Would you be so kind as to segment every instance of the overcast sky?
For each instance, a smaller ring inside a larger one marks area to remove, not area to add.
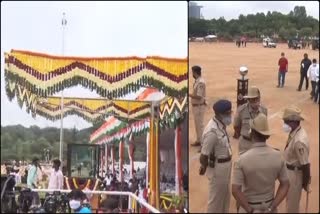
[[[223,17],[227,20],[233,19],[237,19],[240,14],[246,15],[249,14],[255,14],[258,12],[264,12],[265,14],[269,11],[277,11],[282,13],[287,14],[292,10],[293,10],[295,6],[305,6],[307,15],[310,15],[319,20],[319,1],[211,1],[213,2],[207,1],[197,1],[197,4],[203,6],[201,12],[205,19],[210,19]]]
[[[60,121],[54,122],[38,116],[34,120],[24,109],[20,109],[16,100],[9,101],[5,92],[4,75],[4,57],[3,53],[15,49],[27,50],[57,55],[62,54],[62,34],[61,25],[62,13],[66,11],[67,25],[65,40],[65,55],[80,56],[131,56],[135,55],[143,57],[150,55],[157,55],[166,57],[187,58],[187,2],[27,2],[1,2],[1,125],[11,125],[20,124],[25,126],[36,125],[42,127],[54,126],[60,128]],[[75,127],[80,129],[92,126],[77,116],[68,116],[64,121],[64,127],[71,128]],[[80,86],[72,89],[68,89],[64,92],[64,96],[91,97],[100,97]]]

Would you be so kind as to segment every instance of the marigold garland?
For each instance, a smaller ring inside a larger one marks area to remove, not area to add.
[[[79,189],[79,186],[76,180],[78,178],[72,178],[64,177],[65,183],[65,187],[70,190],[71,189]],[[96,190],[100,182],[100,180],[99,179],[95,179],[95,182],[93,186],[92,183],[92,179],[88,179],[84,185],[80,185],[80,189],[83,190],[87,188],[93,191]],[[72,187],[70,184],[71,181]]]
[[[137,91],[140,87],[148,85],[157,88],[170,96],[186,95],[187,91],[188,72],[187,63],[187,59],[172,59],[157,57],[137,58],[133,57],[129,58],[97,58],[63,57],[52,56],[43,54],[12,50],[10,53],[5,53],[5,77],[22,85],[34,94],[45,96],[51,95],[64,89],[72,86],[79,85],[97,91],[98,94],[104,97],[119,97],[132,92]]]
[[[82,190],[88,188],[89,188],[90,182],[91,184],[91,179],[88,179],[86,183],[86,185],[80,185],[81,189]],[[73,180],[73,183],[77,190],[78,188],[79,190],[79,187],[77,183],[75,178],[71,179]]]

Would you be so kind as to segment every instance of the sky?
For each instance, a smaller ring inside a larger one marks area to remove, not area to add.
[[[319,20],[319,2],[315,1],[211,1],[213,2],[205,1],[196,1],[197,4],[203,6],[201,10],[202,14],[205,19],[211,19],[215,18],[215,19],[219,18],[223,16],[227,21],[238,18],[240,14],[246,15],[249,14],[255,14],[259,12],[267,13],[269,11],[277,11],[282,13],[287,14],[292,10],[293,10],[295,6],[305,6],[307,14]]]
[[[8,52],[12,49],[26,50],[56,55],[62,55],[62,30],[61,25],[62,13],[66,12],[67,25],[65,36],[65,51],[64,55],[93,57],[110,56],[138,56],[143,57],[153,55],[177,58],[186,58],[188,46],[187,31],[187,2],[1,2],[1,126],[21,124],[26,127],[34,125],[41,127],[55,127],[60,128],[60,121],[53,122],[40,116],[35,119],[23,109],[19,107],[15,98],[11,103],[7,97],[5,90],[4,71],[4,52]],[[68,116],[63,121],[63,127],[81,129],[90,127],[92,125],[81,118],[76,116]],[[79,86],[64,90],[64,96],[99,98],[97,94]],[[125,97],[126,99],[135,98],[134,93]],[[53,96],[60,96],[60,92]]]

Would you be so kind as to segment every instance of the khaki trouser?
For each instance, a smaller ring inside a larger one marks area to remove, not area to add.
[[[252,207],[254,210],[253,214],[254,213],[266,213],[268,209],[271,205],[272,201],[271,202],[260,204],[249,204],[251,208]],[[241,207],[240,206],[239,213],[248,213]],[[275,210],[271,213],[277,213],[277,210]],[[266,200],[268,200],[267,198]]]
[[[290,170],[288,169],[287,171],[289,179],[290,185],[286,199],[287,204],[287,213],[299,213],[299,206],[301,197],[302,189],[302,171],[300,170]]]
[[[232,161],[228,161],[230,162],[222,163],[215,163],[215,168],[207,168],[207,175],[209,182],[209,192],[208,205],[207,212],[210,213],[229,213],[229,207],[231,194],[230,193],[230,181],[231,175]]]
[[[250,149],[252,145],[252,142],[243,138],[243,136],[240,136],[238,150],[239,154],[246,151]]]
[[[193,112],[195,125],[197,141],[202,143],[202,136],[204,129],[204,121],[205,105],[200,105],[202,106],[193,106]]]

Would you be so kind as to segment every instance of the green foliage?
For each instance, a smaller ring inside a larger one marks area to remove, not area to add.
[[[319,36],[319,21],[312,17],[307,15],[306,11],[304,6],[295,6],[293,10],[288,15],[273,11],[273,12],[268,11],[266,15],[263,13],[249,14],[245,16],[241,14],[238,18],[227,21],[222,17],[218,19],[206,20],[190,18],[189,21],[189,37],[201,37],[210,34],[215,34],[219,37],[225,40],[230,40],[245,35],[250,38],[260,38],[262,35],[272,37],[277,34],[281,40],[286,40],[297,35],[301,37]]]
[[[60,129],[58,128],[49,127],[40,129],[39,127],[35,126],[31,126],[27,128],[20,125],[13,126],[1,126],[1,162],[8,160],[30,160],[36,156],[43,160],[43,149],[50,149],[51,153],[52,159],[59,157],[60,135]],[[90,128],[79,130],[78,131],[75,127],[71,129],[64,129],[64,147],[64,158],[67,154],[67,144],[71,143],[84,144],[88,144],[89,140],[91,134],[101,126],[103,122],[101,121]],[[141,146],[137,146],[135,151],[135,160],[140,161],[145,161],[145,156],[146,152],[145,149],[145,145]],[[124,156],[125,160],[129,159],[127,149],[124,149]],[[118,145],[116,145],[115,154],[118,158]],[[87,153],[86,151],[83,152]]]
[[[42,159],[43,149],[50,149],[51,153],[53,157],[59,157],[59,149],[60,133],[60,129],[50,127],[41,129],[36,126],[31,126],[30,128],[26,128],[20,125],[14,126],[1,126],[1,161],[10,159],[23,160],[30,160],[36,156]],[[93,128],[83,129],[84,130],[79,131],[72,129],[64,129],[64,154],[67,155],[67,143],[88,143],[90,135],[94,130]]]

